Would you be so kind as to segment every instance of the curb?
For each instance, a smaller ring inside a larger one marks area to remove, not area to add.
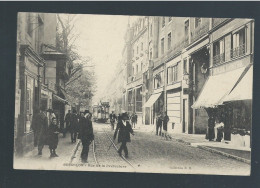
[[[206,150],[212,153],[216,153],[227,157],[230,158],[243,162],[249,164],[251,164],[251,160],[250,160],[240,157],[233,155],[220,151],[210,148],[206,146],[203,146],[199,145],[195,147],[205,150]],[[191,143],[187,141],[185,141],[181,139],[178,139],[173,137],[171,138],[178,142],[188,145],[191,145]]]
[[[198,146],[200,145],[196,146],[201,149],[206,150],[210,152],[220,154],[229,158],[235,159],[242,162],[249,164],[251,164],[251,160],[245,159],[244,158],[233,155],[220,151],[204,146]]]
[[[71,156],[70,157],[70,163],[72,163],[73,159],[74,159],[77,151],[81,142],[82,141],[78,140],[74,148]]]

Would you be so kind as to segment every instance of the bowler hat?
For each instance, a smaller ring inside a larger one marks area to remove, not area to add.
[[[122,113],[121,118],[124,120],[129,120],[129,118],[127,114],[128,113]]]

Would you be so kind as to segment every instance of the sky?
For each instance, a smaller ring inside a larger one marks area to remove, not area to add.
[[[96,95],[93,100],[97,100],[103,92],[110,80],[113,76],[117,64],[122,58],[122,51],[125,43],[124,40],[124,36],[126,32],[128,21],[128,16],[121,16],[99,15],[78,15],[75,18],[75,32],[79,33],[79,37],[75,43],[77,47],[79,54],[83,56],[88,56],[92,58],[90,64],[94,64],[94,68],[97,81],[97,90]],[[87,66],[86,69],[90,69]]]
[[[93,102],[97,102],[103,93],[104,95],[104,90],[109,83],[109,82],[113,77],[115,73],[116,67],[118,63],[122,58],[122,52],[125,44],[124,37],[127,29],[128,21],[133,22],[139,17],[133,15],[129,20],[129,16],[111,15],[100,15],[82,14],[78,14],[74,18],[74,32],[79,34],[79,38],[75,41],[79,54],[84,57],[91,57],[92,61],[88,63],[94,65],[94,69],[97,80],[97,91],[93,99]],[[90,67],[86,67],[86,69],[91,69]]]

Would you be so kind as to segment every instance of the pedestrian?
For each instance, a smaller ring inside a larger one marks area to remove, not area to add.
[[[70,129],[71,139],[71,143],[77,142],[76,141],[78,129],[78,126],[79,122],[78,121],[78,117],[76,113],[76,111],[77,110],[73,109],[73,112],[70,116],[70,127],[69,131]]]
[[[63,132],[63,137],[66,137],[67,130],[69,130],[70,126],[71,112],[71,110],[68,110],[68,112],[65,116],[65,130]]]
[[[138,117],[136,113],[134,115],[135,125],[137,125],[137,123]],[[135,126],[134,127],[135,129]]]
[[[114,130],[114,126],[116,118],[116,114],[115,116],[114,111],[112,111],[112,113],[110,115],[110,119],[111,129]]]
[[[130,136],[130,132],[133,136],[134,134],[133,129],[132,129],[130,124],[129,122],[129,118],[127,114],[125,113],[124,112],[121,116],[121,122],[120,120],[117,124],[117,127],[114,134],[114,141],[116,138],[118,132],[118,143],[122,143],[118,151],[119,155],[122,156],[122,150],[124,150],[125,156],[127,159],[128,157],[128,152],[127,145],[126,147],[127,142],[131,142]]]
[[[56,150],[58,143],[58,136],[59,132],[58,131],[59,129],[57,125],[57,121],[56,117],[53,117],[51,121],[51,124],[49,125],[48,132],[48,141],[50,152],[50,157],[58,157],[57,153],[56,155]]]
[[[215,137],[214,133],[215,121],[215,117],[214,119],[213,115],[210,115],[210,116],[208,120],[208,137],[209,141],[213,141],[213,140]]]
[[[48,119],[46,114],[46,110],[42,105],[39,112],[38,110],[38,113],[36,113],[34,119],[33,117],[32,126],[32,130],[33,128],[35,139],[34,137],[35,143],[35,145],[33,146],[37,147],[38,145],[38,155],[42,155],[42,150],[45,144],[46,144],[46,140],[48,127]]]
[[[79,121],[79,133],[78,138],[81,140],[83,148],[81,154],[81,158],[83,163],[87,162],[89,149],[89,146],[94,139],[94,136],[92,122],[91,120],[92,114],[90,114],[88,110],[85,110],[84,115],[83,113]]]
[[[163,131],[164,137],[167,141],[169,137],[170,138],[167,132],[168,125],[169,119],[169,115],[168,117],[167,112],[165,112],[163,119]]]
[[[159,136],[161,136],[162,130],[162,119],[161,114],[158,114],[156,120],[156,135],[158,135],[158,130],[159,132]]]

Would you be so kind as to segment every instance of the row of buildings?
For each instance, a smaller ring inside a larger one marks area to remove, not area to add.
[[[14,147],[16,154],[22,154],[32,149],[34,144],[34,135],[31,127],[32,119],[36,109],[42,106],[46,109],[53,109],[55,113],[58,117],[60,122],[60,126],[64,127],[64,116],[66,112],[70,107],[65,90],[65,83],[69,78],[70,72],[72,68],[67,61],[66,55],[56,50],[57,19],[55,14],[31,13],[18,13],[17,32],[17,43],[16,66],[16,89],[15,108]]]
[[[254,47],[254,19],[248,19],[214,18],[182,17],[160,17],[147,16],[141,17],[132,24],[128,24],[128,28],[125,37],[125,47],[122,54],[123,58],[122,62],[124,66],[124,85],[122,101],[122,109],[130,113],[136,113],[138,116],[138,124],[149,125],[155,124],[156,116],[166,111],[170,119],[168,126],[168,131],[171,132],[193,134],[203,134],[207,133],[209,115],[215,118],[216,122],[220,121],[224,122],[224,141],[238,142],[236,141],[242,138],[236,138],[238,135],[242,137],[243,143],[236,143],[245,146],[250,146],[249,139],[244,139],[244,137],[249,137],[251,128],[252,104],[252,87]]]

